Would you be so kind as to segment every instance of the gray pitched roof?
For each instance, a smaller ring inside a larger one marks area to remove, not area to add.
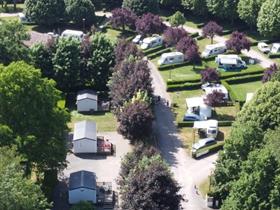
[[[69,185],[69,190],[72,190],[80,188],[84,188],[91,189],[95,190],[96,188],[96,178],[94,173],[89,171],[81,170],[83,171],[78,171],[70,174]]]
[[[95,92],[91,90],[85,90],[83,91],[79,91],[77,95],[77,101],[83,100],[85,99],[89,99],[97,101],[98,97],[96,93],[97,92]]]
[[[92,121],[90,121],[84,120],[86,121],[82,121],[75,123],[74,128],[73,142],[74,141],[79,140],[84,138],[93,139],[91,140],[96,140],[97,138],[96,131],[97,133],[96,123]]]

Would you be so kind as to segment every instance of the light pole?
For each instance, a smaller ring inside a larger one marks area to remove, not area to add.
[[[82,19],[83,23],[83,30],[85,33],[85,18]]]

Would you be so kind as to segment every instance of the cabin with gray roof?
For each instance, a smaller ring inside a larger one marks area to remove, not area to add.
[[[96,178],[95,173],[89,171],[81,170],[83,171],[78,171],[70,174],[69,183],[69,188],[68,192],[69,196],[69,204],[76,204],[82,201],[89,201],[95,204],[96,202],[96,194],[97,190],[96,183]]]
[[[90,112],[97,111],[98,109],[98,94],[93,91],[89,90],[86,90],[78,92],[76,102],[77,107],[77,111],[82,113],[85,112]]]

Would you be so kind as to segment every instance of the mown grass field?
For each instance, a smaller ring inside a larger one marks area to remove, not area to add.
[[[246,94],[249,93],[253,93],[257,91],[262,85],[262,83],[261,81],[257,81],[255,82],[251,82],[239,84],[232,84],[231,86],[238,98],[242,99],[244,102],[246,99]]]

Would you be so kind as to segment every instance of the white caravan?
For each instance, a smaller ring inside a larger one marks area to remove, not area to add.
[[[215,55],[221,54],[226,52],[227,50],[226,44],[224,43],[216,43],[218,44],[207,45],[205,49],[202,53],[202,57],[205,58]]]
[[[280,53],[280,43],[274,43],[273,42],[272,47],[270,52],[274,54],[276,53]]]
[[[218,67],[224,69],[226,71],[234,70],[238,70],[243,69],[247,67],[246,62],[242,60],[240,56],[232,54],[228,55],[218,55],[215,60],[215,61],[218,65]]]
[[[162,54],[160,59],[158,61],[158,65],[170,64],[174,64],[183,63],[184,61],[184,54],[180,52],[172,52],[168,53],[164,53]]]
[[[228,90],[226,89],[224,85],[219,84],[215,84],[210,83],[202,85],[202,90],[205,91],[206,97],[208,94],[212,94],[215,91],[220,92],[224,94],[224,98],[222,99],[226,100],[230,99],[229,98]]]
[[[81,31],[74,30],[70,30],[66,29],[68,30],[63,31],[61,35],[61,37],[67,38],[70,37],[75,38],[81,41],[84,37],[86,35]]]
[[[195,121],[193,127],[194,129],[198,129],[199,133],[204,134],[208,139],[209,137],[216,138],[217,136],[219,131],[218,128],[218,121],[216,120],[208,120],[206,121]]]
[[[186,116],[188,114],[195,114],[199,116],[201,120],[206,120],[212,116],[212,107],[209,106],[204,103],[204,99],[201,97],[195,97],[191,98],[187,98],[186,100],[187,110]]]
[[[146,50],[144,49],[153,48],[159,46],[163,44],[163,40],[162,36],[158,35],[153,35],[152,37],[148,37],[144,39],[143,40],[142,44],[141,45],[141,49]]]

